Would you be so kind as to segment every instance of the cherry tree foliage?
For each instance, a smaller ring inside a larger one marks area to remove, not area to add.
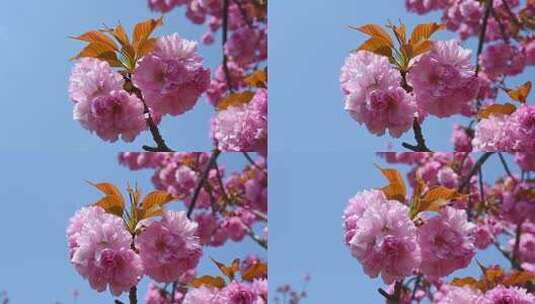
[[[422,152],[385,152],[378,154],[391,166],[404,166],[408,168],[406,177],[396,168],[378,168],[388,181],[387,186],[359,191],[350,199],[343,215],[345,243],[351,254],[361,265],[365,274],[371,278],[380,278],[387,286],[378,290],[387,303],[471,303],[486,304],[509,303],[522,304],[535,303],[535,262],[533,249],[535,245],[535,182],[531,174],[535,168],[526,166],[523,156],[517,154],[513,161],[511,155],[494,152],[479,153],[457,152],[442,153]],[[503,172],[495,181],[484,177],[490,159],[503,168]],[[503,261],[486,265],[477,255],[492,250],[503,257]],[[477,271],[469,276],[461,276],[458,272],[470,266],[476,266]]]
[[[119,163],[134,171],[143,169],[153,171],[152,181],[155,190],[145,194],[137,187],[127,187],[127,200],[116,185],[104,182],[93,184],[104,196],[94,203],[79,209],[70,220],[67,229],[67,237],[70,261],[74,268],[96,292],[110,292],[115,298],[127,293],[130,304],[139,303],[137,287],[144,277],[151,281],[143,303],[169,303],[184,304],[207,303],[219,304],[236,303],[266,304],[268,300],[267,289],[267,262],[255,255],[244,255],[232,261],[219,262],[203,255],[204,247],[222,247],[228,242],[240,242],[249,237],[261,247],[267,251],[267,166],[264,158],[260,156],[256,159],[243,152],[248,164],[241,170],[230,174],[218,163],[219,151],[215,153],[169,153],[131,152],[119,154]],[[197,267],[204,259],[213,264],[215,269],[221,272],[220,276],[198,274]],[[172,210],[168,207],[178,201],[183,202],[183,211]],[[114,303],[124,303],[117,299]]]
[[[81,126],[105,141],[112,142],[119,140],[130,143],[142,132],[150,132],[154,141],[154,145],[143,145],[144,150],[154,152],[172,152],[158,126],[167,119],[177,119],[193,109],[202,96],[206,96],[216,113],[207,124],[214,147],[222,151],[257,152],[267,154],[267,1],[259,0],[172,1],[168,0],[156,1],[150,0],[148,4],[151,10],[165,13],[176,7],[186,7],[186,16],[193,24],[206,24],[208,29],[201,42],[210,46],[215,40],[214,35],[220,32],[222,37],[221,64],[211,71],[197,51],[198,42],[185,39],[178,33],[171,33],[158,37],[154,36],[154,32],[163,25],[164,17],[143,21],[135,25],[130,36],[125,28],[120,24],[115,27],[92,30],[73,38],[87,44],[73,59],[75,63],[69,81],[69,95],[74,107],[72,116]]]
[[[381,137],[387,133],[396,138],[409,131],[413,131],[416,143],[403,143],[404,148],[417,152],[432,152],[425,140],[423,127],[427,117],[445,118],[455,116],[468,118],[470,122],[466,125],[457,124],[453,126],[453,137],[459,145],[455,146],[456,151],[463,152],[479,151],[488,152],[530,152],[535,148],[535,107],[529,103],[532,81],[527,81],[517,87],[510,85],[527,76],[535,61],[535,2],[531,0],[406,0],[407,10],[421,15],[437,11],[443,13],[440,22],[420,24],[410,31],[403,23],[397,25],[390,22],[384,27],[372,23],[352,28],[370,37],[348,56],[341,70],[340,80],[345,99],[345,109],[359,124],[365,125],[370,133]],[[455,33],[458,38],[450,40],[433,40],[434,32],[448,30]],[[472,50],[464,46],[463,42],[472,38],[478,40],[477,49]]]

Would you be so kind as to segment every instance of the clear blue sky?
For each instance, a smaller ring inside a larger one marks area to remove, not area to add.
[[[95,201],[102,196],[99,192],[86,183],[86,181],[106,181],[114,183],[123,191],[128,183],[133,184],[137,183],[146,191],[154,190],[150,181],[151,171],[131,171],[124,167],[118,165],[115,154],[99,152],[95,153],[18,152],[20,153],[3,153],[0,162],[3,174],[0,196],[3,208],[0,226],[2,243],[0,253],[0,290],[7,290],[14,304],[27,303],[54,303],[59,300],[64,304],[72,303],[71,293],[77,288],[81,294],[79,303],[110,304],[114,302],[108,291],[99,295],[89,288],[89,284],[80,277],[69,262],[65,232],[68,220],[78,208]],[[208,258],[229,262],[236,258],[243,258],[246,254],[255,253],[266,259],[265,251],[248,239],[241,243],[230,242],[228,246],[207,249],[199,267],[199,274],[217,274],[217,269]],[[229,173],[241,169],[247,162],[240,154],[222,154],[220,162]],[[144,278],[140,293],[143,297],[148,279]],[[177,201],[171,208],[176,209],[183,209],[183,204]]]
[[[29,1],[0,1],[0,54],[3,63],[0,72],[0,99],[3,105],[3,117],[0,130],[0,149],[32,150],[43,149],[58,151],[137,151],[144,143],[153,144],[149,134],[145,133],[132,144],[117,143],[113,144],[106,143],[96,136],[91,134],[72,119],[72,104],[68,98],[68,79],[73,63],[68,60],[83,47],[83,43],[67,38],[92,29],[102,28],[103,23],[111,27],[121,21],[130,31],[134,24],[143,20],[160,16],[149,11],[146,0],[85,0],[71,1],[65,0],[43,1],[33,0]],[[193,110],[177,118],[165,117],[160,126],[162,134],[172,148],[190,151],[211,150],[212,143],[208,136],[209,128],[209,119],[212,115],[212,108],[203,97]],[[195,26],[185,18],[183,9],[173,11],[167,15],[165,26],[159,29],[157,33],[161,35],[176,32],[188,39],[199,39],[205,30],[205,26]],[[214,68],[219,62],[221,57],[220,44],[216,43],[209,47],[199,44],[199,49],[209,67]]]

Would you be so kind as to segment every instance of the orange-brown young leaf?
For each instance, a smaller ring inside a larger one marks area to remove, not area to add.
[[[377,38],[373,37],[364,42],[358,49],[359,50],[363,50],[371,52],[375,54],[385,56],[389,58],[389,59],[392,58],[392,47],[389,46],[384,40]]]
[[[225,280],[221,277],[215,277],[206,275],[192,280],[191,284],[194,288],[198,288],[202,286],[207,286],[216,288],[220,289],[225,287]]]
[[[108,46],[101,43],[94,42],[86,46],[78,55],[70,59],[89,58],[94,58],[102,60],[107,62],[113,67],[119,67],[123,65],[118,59],[115,51],[110,51]]]
[[[133,34],[133,45],[135,50],[139,53],[145,41],[149,39],[153,31],[158,27],[163,25],[163,17],[157,19],[152,19],[136,24]]]
[[[535,281],[535,276],[532,272],[524,271],[513,271],[512,275],[507,276],[503,282],[504,285],[509,286],[516,286],[526,284],[526,283]]]
[[[156,205],[161,206],[162,206],[174,200],[176,200],[175,199],[172,194],[169,193],[165,191],[153,191],[146,195],[142,202],[141,203],[141,207],[147,209],[152,207]]]
[[[482,118],[488,118],[492,115],[496,115],[498,116],[503,115],[507,116],[510,115],[516,111],[516,106],[510,103],[505,103],[507,104],[493,104],[482,108],[479,113],[479,117]]]
[[[230,280],[234,280],[235,274],[237,272],[240,270],[240,259],[235,259],[230,266],[226,266],[225,264],[219,262],[212,258],[212,260],[223,274]]]
[[[248,281],[253,281],[254,279],[261,278],[267,276],[268,271],[268,267],[266,263],[258,262],[244,271],[241,275],[243,280]]]
[[[401,174],[398,170],[394,169],[387,169],[379,167],[379,169],[389,182],[389,184],[380,190],[385,194],[388,199],[393,200],[397,200],[403,203],[406,199],[406,187]]]
[[[515,89],[506,89],[506,92],[513,100],[518,101],[522,103],[525,103],[528,96],[532,88],[532,83],[533,82],[529,81],[519,87]]]
[[[436,186],[427,191],[424,195],[422,199],[421,209],[420,212],[427,211],[439,211],[442,206],[446,205],[452,201],[460,196],[456,189],[452,189],[441,186]]]
[[[245,84],[251,87],[255,87],[266,88],[267,86],[267,72],[264,68],[255,72],[248,76],[244,79]]]
[[[391,48],[394,46],[393,42],[390,36],[387,31],[382,28],[381,26],[374,24],[369,24],[359,27],[350,27],[354,29],[355,29],[372,37],[378,40],[381,40],[383,43]]]
[[[98,43],[104,45],[105,48],[109,51],[115,51],[117,50],[117,46],[113,40],[109,37],[103,33],[99,31],[90,31],[76,37],[72,37],[72,38],[90,43]]]
[[[478,280],[472,277],[465,277],[463,278],[454,278],[450,283],[450,285],[458,287],[463,287],[467,286],[471,287],[475,289],[481,289],[481,282]]]
[[[233,106],[237,106],[248,103],[251,101],[255,94],[254,92],[248,91],[244,91],[246,92],[233,93],[224,98],[218,102],[217,107],[218,111],[224,110],[228,108]]]
[[[124,209],[125,205],[124,203],[124,199],[117,187],[110,183],[99,183],[97,184],[89,183],[98,189],[105,194],[105,197],[96,202],[95,205],[99,206],[104,209],[108,212],[120,216],[122,216]]]
[[[429,40],[434,33],[442,29],[443,29],[443,25],[442,25],[438,23],[430,23],[426,24],[420,24],[416,26],[411,34],[411,38],[410,38],[409,42],[411,45],[415,45],[421,42],[422,41]]]

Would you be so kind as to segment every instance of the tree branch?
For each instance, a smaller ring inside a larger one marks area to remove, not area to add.
[[[424,138],[422,129],[418,121],[418,118],[414,118],[413,123],[413,127],[415,139],[417,143],[417,145],[413,145],[408,143],[402,143],[403,147],[414,152],[432,152],[427,146]]]
[[[228,65],[228,56],[226,55],[225,48],[226,43],[228,39],[228,29],[229,9],[230,1],[228,0],[223,0],[222,33],[223,60],[222,67],[223,65],[223,70],[229,91],[232,92],[233,90],[232,85],[229,68]]]
[[[193,211],[195,207],[198,197],[203,186],[207,179],[209,172],[214,165],[221,152],[221,151],[217,149],[213,151],[208,163],[201,176],[201,178],[195,188],[193,196],[188,209],[187,216],[190,220]]]
[[[173,150],[168,147],[165,142],[157,126],[154,121],[151,113],[144,99],[141,91],[136,87],[132,83],[132,89],[136,96],[142,101],[144,108],[145,121],[152,135],[153,139],[157,146],[156,147],[152,147],[145,145],[142,147],[145,151],[152,152],[173,152]]]
[[[458,188],[459,192],[463,192],[467,186],[469,186],[471,178],[477,173],[482,166],[494,152],[486,152],[481,156],[473,167],[469,174],[466,176],[464,180]]]
[[[480,59],[479,61],[484,46],[489,17],[490,17],[493,6],[493,0],[487,0],[486,2],[486,6],[481,29],[479,39],[476,58],[476,63],[475,76],[478,77],[481,68],[480,63]]]
[[[129,294],[129,298],[130,304],[137,304],[137,288],[138,287],[134,286],[130,289]]]

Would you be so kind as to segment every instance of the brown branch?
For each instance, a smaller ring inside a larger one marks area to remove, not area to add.
[[[129,296],[130,304],[137,304],[137,288],[138,287],[134,286],[130,289]]]
[[[490,17],[493,6],[493,0],[487,0],[486,3],[486,7],[483,19],[482,26],[480,33],[477,51],[476,59],[476,63],[475,76],[478,77],[481,68],[480,63],[480,59],[479,61],[484,46],[489,17]]]
[[[464,180],[458,188],[459,192],[463,192],[467,186],[469,186],[471,179],[479,170],[482,166],[489,158],[491,156],[495,153],[493,152],[487,152],[482,155],[474,165],[472,169],[468,175],[466,176]]]
[[[196,203],[197,200],[201,190],[208,177],[209,171],[211,170],[215,163],[221,152],[221,151],[217,149],[213,151],[208,163],[201,176],[201,178],[195,188],[193,196],[188,209],[187,216],[190,220],[193,211],[195,207]]]
[[[523,223],[521,221],[517,226],[515,240],[515,242],[512,255],[512,259],[511,263],[513,268],[518,270],[521,269],[519,259],[520,239],[521,241],[522,227]]]
[[[500,160],[505,170],[509,177],[516,181],[516,179],[513,175],[508,166],[502,153],[498,153]]]
[[[407,143],[402,143],[403,147],[414,152],[433,152],[427,147],[426,142],[423,133],[422,129],[418,121],[418,118],[414,118],[413,123],[413,127],[415,139],[417,143],[418,144],[414,145]]]
[[[132,83],[132,89],[135,94],[142,102],[144,107],[144,111],[145,119],[147,125],[157,146],[156,147],[152,147],[145,145],[142,147],[145,151],[152,152],[173,152],[173,150],[168,147],[165,142],[156,124],[153,119],[152,115],[144,99],[141,91],[136,87]]]
[[[233,90],[232,85],[229,68],[228,65],[228,56],[226,55],[225,48],[228,38],[228,29],[229,9],[230,1],[228,0],[223,0],[222,33],[223,58],[223,70],[225,78],[227,83],[228,89],[231,93]]]

